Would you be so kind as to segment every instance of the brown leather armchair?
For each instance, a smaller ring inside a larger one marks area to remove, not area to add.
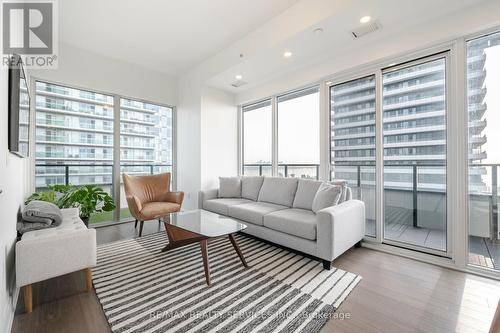
[[[135,228],[140,220],[140,225],[139,236],[142,236],[143,225],[144,221],[154,219],[167,214],[180,211],[184,196],[184,192],[170,192],[170,187],[171,173],[165,173],[149,176],[133,176],[123,173],[123,178],[124,188],[129,209],[132,215],[136,219]]]

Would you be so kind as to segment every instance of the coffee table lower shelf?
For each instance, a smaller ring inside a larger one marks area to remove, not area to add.
[[[207,285],[211,286],[210,274],[210,270],[207,246],[210,239],[220,238],[218,237],[209,237],[192,232],[178,227],[169,223],[164,223],[169,241],[169,243],[160,251],[165,252],[169,250],[195,243],[200,243],[201,253],[203,261],[206,280]],[[238,255],[244,267],[248,267],[248,266],[244,257],[233,234],[227,234],[228,237],[235,251]]]

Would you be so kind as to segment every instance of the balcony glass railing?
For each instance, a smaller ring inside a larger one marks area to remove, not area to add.
[[[113,184],[114,176],[112,163],[96,164],[35,164],[36,186],[36,190],[41,191],[46,190],[49,185],[60,184],[71,184],[75,185],[96,184],[102,188],[112,196],[115,194],[114,190],[115,186],[119,186],[120,190],[120,200],[115,200],[120,219],[131,219],[127,204],[122,182],[120,176],[120,184]],[[168,164],[120,164],[120,172],[126,172],[133,175],[150,175],[165,172],[172,172],[172,165]],[[90,223],[110,222],[114,220],[115,212],[95,213],[91,218]]]

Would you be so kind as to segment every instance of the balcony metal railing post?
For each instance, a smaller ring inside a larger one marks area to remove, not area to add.
[[[154,173],[154,166],[152,165],[148,166],[150,167],[150,175],[153,175]]]
[[[263,166],[261,165],[259,165],[259,176],[262,176],[263,168]]]
[[[65,184],[66,186],[69,185],[69,165],[65,165]]]
[[[417,228],[418,226],[418,194],[417,190],[418,188],[417,184],[418,176],[418,172],[417,165],[413,165],[413,226]]]
[[[361,167],[359,164],[357,167],[357,186],[358,190],[357,197],[360,201],[362,197],[362,195],[361,190],[362,192],[361,185]]]
[[[287,177],[288,177],[288,165],[285,165],[284,168],[284,176]]]
[[[319,180],[319,165],[317,165],[315,166],[316,172],[316,179]]]
[[[498,231],[498,170],[496,165],[492,165],[492,187],[491,204],[490,235],[492,242],[498,242],[499,238]]]

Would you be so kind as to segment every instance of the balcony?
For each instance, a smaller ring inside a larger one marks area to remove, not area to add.
[[[445,251],[447,246],[446,232],[446,195],[444,182],[429,182],[428,177],[445,177],[444,165],[395,165],[386,163],[384,192],[385,206],[384,237],[392,242],[409,244],[421,248],[430,248],[438,252]],[[469,196],[470,230],[469,237],[470,247],[469,262],[473,264],[500,270],[500,247],[498,233],[500,221],[498,215],[499,190],[498,171],[500,164],[472,164],[469,171],[472,180],[480,176],[479,181],[471,181],[469,185]],[[371,237],[376,235],[375,214],[375,167],[371,165],[334,165],[332,169],[332,178],[346,179],[352,190],[353,198],[364,201],[366,206],[366,234]],[[278,168],[279,176],[317,179],[319,174],[319,165],[309,164],[298,165],[294,164],[280,164]],[[245,164],[244,175],[272,175],[272,166],[269,164]]]

